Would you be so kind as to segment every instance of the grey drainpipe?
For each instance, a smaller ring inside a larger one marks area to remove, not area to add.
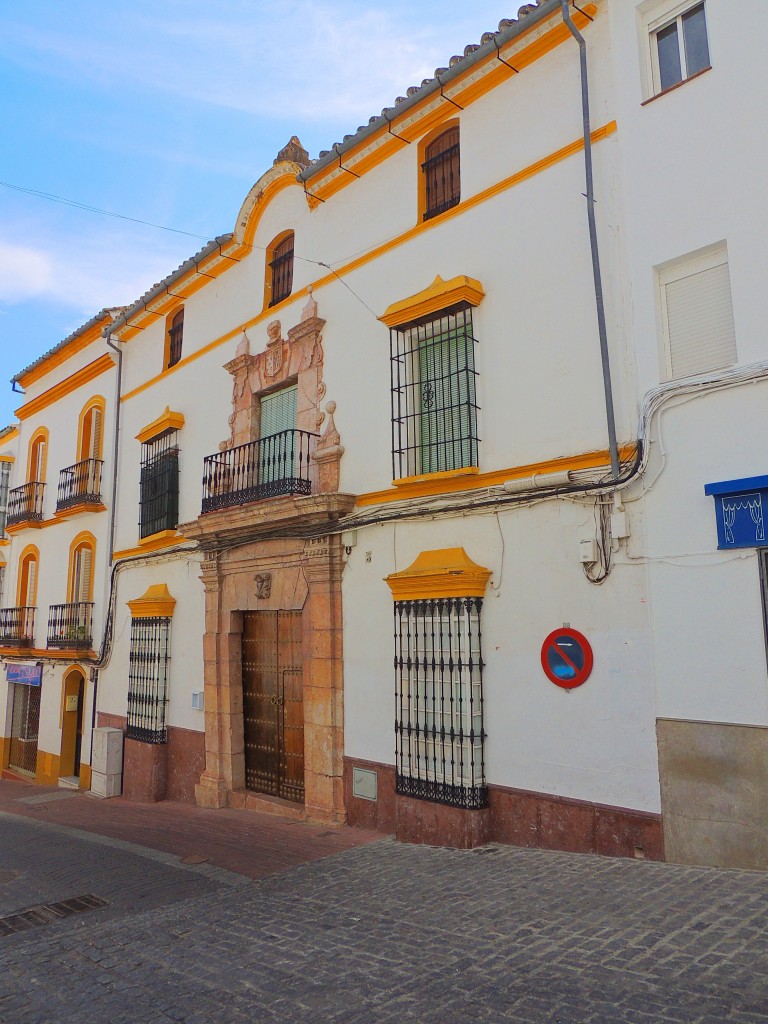
[[[619,463],[605,314],[596,227],[588,85],[586,43],[570,16],[568,8],[568,0],[561,0],[563,21],[579,45],[586,182],[586,197],[595,294],[602,367],[612,480],[619,479]]]
[[[112,489],[110,515],[109,544],[109,566],[111,571],[113,561],[114,539],[115,530],[118,469],[119,439],[122,375],[122,364],[123,354],[121,348],[112,342],[112,331],[105,328],[104,336],[108,347],[117,353],[118,360],[117,367],[117,385],[116,392],[112,479]],[[93,694],[90,751],[90,761],[92,765],[94,729],[96,725],[98,680],[98,667],[94,672],[93,682],[94,686]]]
[[[118,472],[119,436],[122,376],[122,362],[123,356],[122,349],[112,342],[112,331],[108,330],[104,335],[107,345],[118,355],[114,437],[113,458],[112,493],[110,517],[109,565],[111,569],[113,561],[114,539],[116,520],[116,507]]]

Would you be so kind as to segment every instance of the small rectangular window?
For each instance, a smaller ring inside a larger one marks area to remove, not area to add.
[[[294,233],[290,234],[280,242],[271,250],[273,259],[269,262],[270,272],[270,297],[268,305],[273,306],[289,296],[292,290],[294,257]]]
[[[451,470],[478,465],[477,407],[477,387],[471,305],[461,304],[432,318],[395,328],[391,332],[392,407],[393,437],[393,473],[396,478]]]
[[[459,128],[456,124],[443,132],[427,146],[424,152],[425,160],[421,166],[423,178],[424,200],[424,209],[423,220],[431,219],[460,203],[460,143]]]
[[[737,360],[736,342],[727,252],[725,244],[719,244],[657,268],[664,348],[665,373],[668,380],[703,373],[733,365]]]
[[[693,5],[668,3],[654,4],[645,16],[644,29],[650,42],[651,86],[647,91],[649,96],[664,92],[710,67],[710,58],[704,2]]]
[[[179,474],[177,431],[169,430],[142,445],[142,454],[140,488],[140,537],[144,538],[159,532],[175,529],[178,523]]]

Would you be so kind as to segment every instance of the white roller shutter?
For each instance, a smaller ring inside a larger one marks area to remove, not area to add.
[[[681,267],[675,279],[670,280],[667,272],[662,279],[662,300],[668,344],[670,375],[675,378],[699,374],[735,364],[737,357],[729,273],[727,261],[686,274]]]

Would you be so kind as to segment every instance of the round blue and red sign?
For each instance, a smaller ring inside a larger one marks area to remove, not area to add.
[[[549,634],[544,640],[541,651],[541,664],[546,675],[555,684],[565,689],[572,689],[584,683],[590,675],[593,665],[593,652],[588,640],[580,632],[563,626]]]

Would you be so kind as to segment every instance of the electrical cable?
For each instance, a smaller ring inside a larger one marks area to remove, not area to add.
[[[161,230],[200,239],[207,240],[207,236],[147,221],[143,219],[104,210],[84,203],[26,187],[19,186],[5,181],[0,181],[0,185],[13,190],[86,211],[151,227]]]

